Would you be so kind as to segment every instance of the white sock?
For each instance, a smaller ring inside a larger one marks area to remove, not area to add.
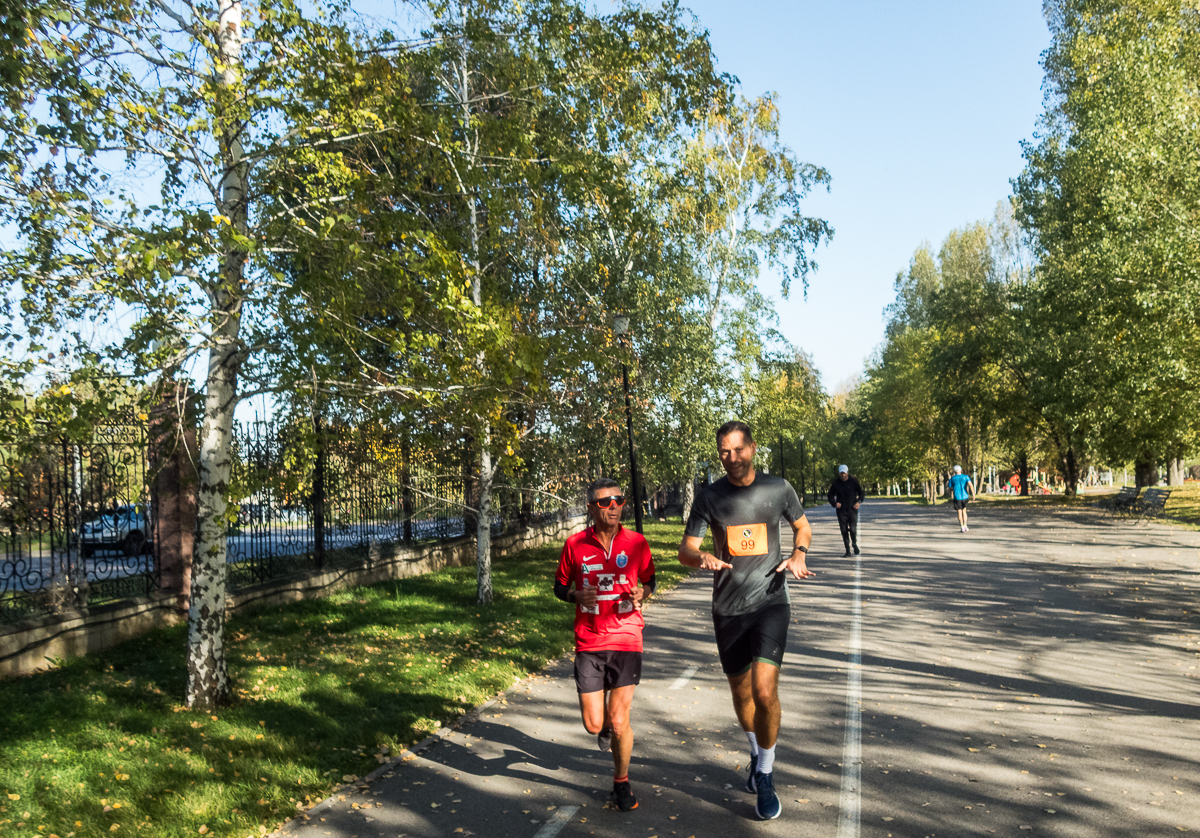
[[[745,734],[749,742],[751,756],[757,756],[760,751],[755,733],[751,731],[745,731]]]
[[[759,748],[757,771],[761,773],[772,773],[776,746],[768,748]]]

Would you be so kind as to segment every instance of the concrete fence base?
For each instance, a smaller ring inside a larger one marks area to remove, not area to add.
[[[186,621],[186,611],[180,610],[178,594],[168,592],[134,598],[64,615],[38,618],[0,628],[0,677],[23,675],[53,667],[56,660],[84,655],[106,649],[144,633]],[[304,572],[230,592],[227,605],[230,613],[246,612],[305,599],[319,598],[338,590],[424,574],[446,567],[469,565],[475,563],[475,539],[463,538],[452,541],[414,547],[399,545],[373,545],[370,555],[357,564],[332,570]],[[580,516],[492,539],[492,558],[498,558],[547,544],[559,544],[583,527],[587,518]],[[548,580],[553,569],[548,567]]]

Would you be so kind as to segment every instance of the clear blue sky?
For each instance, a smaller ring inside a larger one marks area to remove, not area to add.
[[[789,301],[779,301],[779,281],[765,275],[759,284],[777,301],[784,335],[812,355],[828,390],[861,371],[883,336],[882,310],[892,299],[894,277],[924,240],[938,246],[950,230],[990,217],[997,202],[1011,194],[1009,182],[1022,168],[1020,141],[1031,136],[1042,107],[1040,54],[1050,43],[1039,0],[913,0],[906,2],[803,0],[684,0],[709,31],[720,69],[738,76],[747,95],[778,92],[784,139],[800,159],[827,167],[832,172],[832,193],[814,196],[807,205],[809,213],[829,220],[836,230],[832,243],[816,252],[820,268],[811,278],[807,301],[796,288]]]

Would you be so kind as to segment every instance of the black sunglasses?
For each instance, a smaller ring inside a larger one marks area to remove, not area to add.
[[[600,508],[606,508],[615,503],[615,505],[619,507],[624,505],[626,500],[623,495],[618,495],[614,496],[609,496],[595,499],[593,502]]]

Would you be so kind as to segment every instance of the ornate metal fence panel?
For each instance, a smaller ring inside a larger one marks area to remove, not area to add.
[[[152,533],[154,517],[145,429],[138,425],[97,426],[91,440],[76,443],[51,435],[0,448],[0,621],[9,622],[46,614],[59,614],[89,605],[149,593],[157,588],[157,572]]]
[[[235,425],[235,484],[236,522],[229,530],[229,572],[232,587],[239,587],[306,570],[331,568],[362,560],[389,546],[451,540],[475,533],[470,477],[462,467],[463,440],[452,437],[418,444],[383,432],[340,426],[282,425],[265,421]],[[575,482],[568,478],[549,480],[523,475],[502,475],[493,494],[493,534],[502,534],[526,526],[539,526],[582,509]]]
[[[228,541],[228,570],[231,587],[242,587],[303,571],[349,565],[391,546],[438,542],[474,535],[478,502],[471,473],[468,441],[447,430],[442,438],[426,433],[416,442],[374,429],[257,422],[235,426],[233,496]],[[155,480],[147,428],[136,423],[99,426],[87,442],[71,442],[53,434],[0,448],[0,622],[65,613],[91,605],[152,593],[160,588]],[[492,497],[494,535],[545,524],[582,509],[573,478],[500,472]]]

